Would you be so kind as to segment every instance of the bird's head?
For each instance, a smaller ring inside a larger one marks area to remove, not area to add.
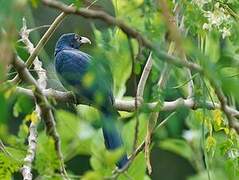
[[[81,45],[85,44],[86,43],[92,44],[91,43],[91,41],[87,38],[74,33],[69,33],[67,34],[63,34],[59,39],[56,44],[55,51],[56,52],[60,51],[61,50],[66,48],[70,48],[79,49]]]

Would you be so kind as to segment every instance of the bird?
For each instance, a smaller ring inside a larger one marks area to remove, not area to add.
[[[91,41],[87,38],[79,35],[75,33],[68,33],[62,35],[58,40],[56,44],[54,53],[55,59],[55,69],[60,80],[63,86],[68,90],[72,91],[75,95],[77,99],[81,99],[83,103],[84,102],[97,108],[100,112],[102,116],[102,126],[104,141],[106,149],[110,150],[114,150],[118,148],[123,148],[123,141],[118,127],[116,122],[119,114],[113,105],[114,103],[114,99],[112,91],[113,78],[110,69],[107,65],[107,63],[103,63],[96,58],[94,58],[88,54],[80,50],[81,46],[87,43],[91,44]],[[124,167],[127,164],[128,160],[126,153],[124,152],[120,159],[116,162],[116,166],[120,169]]]

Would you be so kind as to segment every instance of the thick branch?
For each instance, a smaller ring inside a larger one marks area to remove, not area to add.
[[[172,111],[178,108],[183,107],[195,110],[201,108],[205,108],[209,110],[213,110],[221,108],[220,104],[215,102],[213,103],[210,101],[206,101],[205,104],[204,104],[200,102],[196,103],[191,99],[184,99],[180,98],[173,101],[166,101],[164,102],[160,111]],[[69,92],[65,92],[59,91],[52,89],[48,89],[43,91],[43,93],[46,97],[50,98],[54,98],[56,101],[60,102],[64,102],[75,103],[75,99],[73,93]],[[126,111],[131,112],[135,111],[135,101],[133,100],[125,100],[117,99],[116,98],[114,107],[115,106],[117,110],[122,111]],[[24,94],[33,98],[34,96],[32,90],[19,87],[18,86],[16,90],[18,94],[19,93]],[[234,117],[239,118],[239,111],[229,106],[226,106],[227,109]],[[145,103],[146,108],[149,108],[149,110],[155,110],[156,106],[158,102],[153,102],[149,103]],[[142,102],[138,102],[138,107],[142,106]]]
[[[74,14],[82,16],[86,18],[99,19],[109,24],[109,25],[113,25],[117,26],[125,33],[129,36],[138,40],[139,43],[150,49],[154,51],[155,55],[159,57],[159,59],[166,61],[169,63],[172,63],[180,67],[187,67],[198,72],[202,72],[202,68],[198,65],[190,62],[184,61],[174,56],[169,55],[165,52],[162,51],[155,45],[149,40],[136,30],[127,25],[125,22],[110,15],[103,11],[89,9],[85,8],[81,8],[77,9],[76,7],[68,6],[63,3],[59,1],[51,0],[42,0],[43,3],[48,6],[54,8],[58,9],[66,13],[67,14]]]
[[[33,121],[32,120],[29,128],[28,145],[27,154],[25,158],[24,159],[24,163],[22,169],[23,180],[32,180],[32,175],[31,171],[33,162],[35,157],[37,144],[37,134],[38,136],[37,130],[38,122],[40,118],[41,113],[41,109],[39,104],[36,103],[35,113],[36,113],[37,118],[37,122]],[[38,59],[37,55],[33,63],[34,65],[34,69],[37,73],[38,77],[37,83],[41,89],[45,89],[47,85],[47,79],[46,70],[42,68],[42,62]],[[23,18],[23,26],[21,29],[20,33],[21,39],[26,46],[26,48],[31,55],[34,51],[34,46],[29,39],[29,35],[31,31],[38,29],[39,28],[29,29],[28,30],[27,26],[25,18]]]
[[[41,110],[41,116],[44,121],[46,125],[47,133],[54,139],[56,152],[60,162],[61,170],[61,174],[62,172],[65,176],[66,174],[64,167],[64,161],[63,156],[61,150],[61,142],[58,134],[56,129],[54,117],[47,99],[42,90],[38,85],[36,81],[27,69],[25,63],[17,57],[16,57],[13,62],[13,65],[17,72],[18,72],[19,78],[29,83],[34,86],[35,90],[34,89],[33,95],[35,98],[36,102]]]
[[[50,99],[53,98],[57,101],[60,102],[62,102],[67,103],[65,102],[72,103],[76,103],[75,100],[73,93],[69,91],[68,92],[64,92],[52,89],[45,89],[47,90],[43,90],[43,95]],[[17,93],[24,94],[33,98],[34,98],[34,95],[32,90],[30,89],[23,88],[21,87],[17,87],[16,89]]]

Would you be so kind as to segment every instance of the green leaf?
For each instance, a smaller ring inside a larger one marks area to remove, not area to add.
[[[212,136],[208,136],[205,143],[206,143],[205,146],[207,152],[212,151],[216,150],[215,149],[216,143],[216,139]]]
[[[18,117],[20,113],[23,114],[29,114],[33,111],[34,105],[33,101],[31,100],[33,99],[29,99],[31,98],[25,95],[20,95],[17,97],[17,101],[14,105],[13,109],[13,113],[15,117]]]
[[[57,124],[57,128],[61,138],[62,144],[62,149],[66,159],[68,160],[79,154],[89,155],[90,153],[90,148],[92,141],[93,136],[95,135],[95,131],[93,127],[84,119],[82,114],[79,116],[69,112],[61,110],[57,110],[59,111],[56,111]],[[89,113],[85,112],[83,112],[87,114],[85,115],[90,115]]]
[[[57,157],[54,144],[54,140],[48,136],[43,132],[44,133],[40,133],[38,139],[38,144],[36,154],[35,164],[34,166],[37,170],[40,176],[48,175],[54,175],[56,170],[58,170],[60,166],[60,163]]]
[[[0,179],[9,180],[13,179],[12,178],[13,173],[14,173],[20,170],[22,163],[17,160],[14,158],[1,152],[0,153]]]
[[[92,171],[88,171],[82,178],[82,180],[103,180],[104,179],[102,175],[98,172]]]
[[[131,179],[143,180],[146,174],[146,164],[144,156],[144,153],[139,153],[141,154],[138,154],[136,158],[135,158],[128,171],[127,172],[127,176],[123,175],[124,174],[120,175],[119,180],[127,180],[129,175],[129,177],[133,178]]]
[[[114,94],[119,97],[122,97],[125,92],[126,88],[126,82],[130,76],[131,75],[132,67],[132,61],[129,53],[128,40],[124,33],[117,28],[113,29],[115,30],[106,30],[102,32],[98,31],[99,30],[94,29],[94,33],[96,37],[97,46],[100,51],[98,52],[97,50],[95,57],[97,57],[100,55],[106,59],[106,61],[109,65],[111,69],[113,75],[114,85]],[[103,54],[102,53],[101,49],[107,49]],[[133,44],[135,43],[134,41]]]
[[[0,116],[1,114],[0,119],[0,124],[6,122],[7,118],[8,109],[7,106],[7,102],[3,94],[0,92]]]
[[[121,135],[122,135],[122,139],[124,140],[124,144],[128,152],[131,152],[132,150],[134,138],[136,118],[135,116],[133,117],[132,117],[128,123],[124,125]],[[138,141],[138,146],[144,139],[146,134],[147,128],[148,114],[144,113],[141,113],[138,118],[139,118],[139,124]]]
[[[38,8],[37,7],[39,4],[39,0],[31,0],[31,3],[34,8]]]
[[[179,155],[190,161],[192,160],[193,154],[192,150],[189,145],[188,145],[186,141],[179,139],[167,139],[162,141],[161,141],[159,145],[159,147],[165,150],[167,150]]]
[[[90,162],[93,169],[100,172],[105,175],[106,174],[110,174],[110,173],[113,169],[115,165],[110,163],[109,165],[106,159],[107,154],[108,154],[106,149],[105,148],[104,144],[103,135],[101,131],[97,131],[99,132],[94,136],[91,146],[91,155]]]

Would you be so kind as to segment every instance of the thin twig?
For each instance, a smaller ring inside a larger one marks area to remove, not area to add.
[[[142,73],[139,83],[138,82],[137,92],[136,96],[141,99],[142,97],[143,99],[143,95],[146,83],[147,80],[151,70],[153,62],[152,57],[152,52],[150,52],[150,53],[147,60]]]
[[[154,131],[156,131],[163,126],[164,126],[169,119],[177,113],[175,112],[173,112],[168,116],[155,127]]]
[[[31,174],[32,164],[33,162],[35,157],[37,145],[37,134],[38,136],[37,130],[38,122],[40,118],[38,113],[37,117],[37,121],[31,121],[31,123],[29,129],[28,143],[28,147],[26,156],[23,161],[25,161],[24,162],[23,166],[21,170],[22,174],[24,180],[32,180],[32,172]]]
[[[128,163],[123,169],[117,170],[112,174],[114,175],[108,178],[105,179],[117,179],[118,176],[124,172],[129,168],[133,161],[139,153],[145,149],[145,139],[135,150],[129,157],[129,159]],[[174,112],[172,113],[163,120],[153,131],[154,132],[159,128],[163,126],[176,112]]]
[[[194,96],[194,84],[192,75],[191,70],[187,68],[186,70],[187,72],[188,77],[190,80],[188,84],[188,96],[186,97],[191,98]],[[187,61],[186,55],[184,53],[184,60]]]
[[[86,7],[86,9],[88,9],[94,5],[98,0],[94,0],[91,4]]]
[[[137,88],[137,78],[135,73],[136,59],[134,57],[133,47],[130,36],[127,36],[128,40],[128,42],[130,53],[131,58],[132,62],[132,70],[133,84],[135,100],[135,115],[136,119],[135,123],[134,134],[133,145],[132,152],[134,151],[137,145],[138,138],[139,126],[139,119],[138,114],[139,116],[138,105]]]
[[[37,57],[41,50],[50,38],[51,36],[57,28],[62,22],[63,20],[67,15],[65,12],[63,12],[55,19],[49,28],[46,32],[42,37],[35,48],[34,49],[28,58],[26,62],[26,67],[30,67],[35,59]],[[20,79],[18,75],[17,75],[11,80],[9,81],[12,83],[19,83],[20,81]]]
[[[171,67],[168,63],[165,63],[164,67],[160,75],[160,77],[158,81],[157,86],[161,89],[163,89],[165,86],[166,81],[168,80],[169,74]],[[175,50],[175,44],[174,42],[170,42],[168,53],[171,55]]]
[[[149,175],[150,173],[151,175],[152,169],[150,161],[150,147],[152,134],[156,125],[158,117],[159,117],[159,112],[152,111],[149,116],[149,120],[147,124],[147,131],[145,139],[145,155],[146,163]],[[170,66],[168,66],[166,65],[163,70],[161,74],[157,84],[157,88],[161,89],[162,90],[166,84],[166,82],[169,76]],[[168,53],[169,55],[173,54],[174,50],[174,44],[172,41],[169,46]],[[160,102],[158,102],[156,106],[157,107]]]
[[[152,59],[152,53],[151,51],[144,67],[140,80],[138,84],[137,90],[136,93],[136,97],[135,101],[137,106],[138,100],[142,101],[143,104],[143,96],[146,83],[147,80],[152,67],[153,60]],[[139,121],[138,116],[136,120],[135,137],[134,146],[133,151],[135,151],[137,143],[137,138],[139,125]]]
[[[4,144],[3,143],[1,139],[0,140],[0,151],[4,152],[4,153],[10,157],[12,157],[12,155],[10,154],[11,153],[7,151]]]
[[[37,81],[41,89],[45,89],[47,85],[47,79],[46,70],[42,68],[42,63],[39,59],[38,56],[36,56],[33,62],[34,66],[34,70],[36,71],[38,76],[38,80]],[[30,54],[33,54],[35,49],[34,46],[29,39],[29,35],[31,31],[32,33],[32,29],[27,29],[26,20],[27,19],[23,18],[23,26],[20,32],[21,39],[26,46],[27,49]]]
[[[166,22],[168,28],[172,39],[175,43],[177,51],[180,55],[181,58],[182,56],[182,61],[188,62],[187,59],[185,52],[182,45],[182,41],[179,29],[183,32],[184,22],[184,17],[182,17],[179,28],[177,26],[175,18],[171,15],[169,8],[166,1],[164,0],[159,0],[160,4],[162,7],[162,13]],[[190,68],[188,68],[186,69],[189,80],[190,79],[191,79],[189,83],[188,84],[188,98],[192,98],[194,93],[193,91],[194,87],[194,85],[192,77]]]

